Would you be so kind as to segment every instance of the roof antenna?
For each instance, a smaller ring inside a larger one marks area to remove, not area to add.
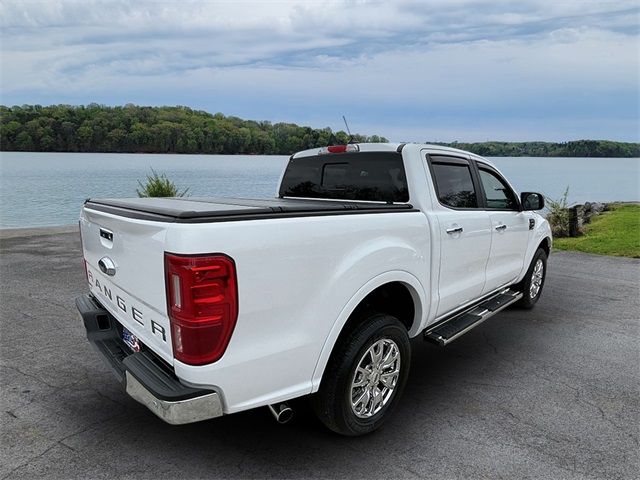
[[[345,124],[347,131],[347,132],[349,135],[349,139],[348,144],[355,143],[353,142],[354,138],[350,131],[347,121],[344,115],[342,115],[343,120]]]

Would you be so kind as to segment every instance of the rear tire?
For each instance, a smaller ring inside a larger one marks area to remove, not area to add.
[[[411,348],[406,328],[399,320],[392,316],[384,314],[369,314],[357,328],[347,334],[336,346],[326,367],[319,391],[312,399],[312,406],[317,416],[324,425],[333,431],[346,436],[357,436],[372,432],[380,427],[395,407],[400,397],[408,376],[411,356]]]
[[[524,278],[518,286],[523,293],[523,298],[517,303],[521,307],[527,309],[532,309],[540,297],[542,292],[546,276],[547,264],[547,255],[544,249],[539,248],[535,254]]]

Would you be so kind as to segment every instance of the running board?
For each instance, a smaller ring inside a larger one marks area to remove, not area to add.
[[[503,290],[491,297],[457,315],[429,327],[424,330],[424,339],[428,340],[443,346],[448,344],[482,323],[489,318],[521,299],[523,296],[522,292],[518,292],[508,288]]]

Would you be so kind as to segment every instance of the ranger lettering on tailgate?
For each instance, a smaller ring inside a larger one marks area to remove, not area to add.
[[[130,315],[132,319],[140,325],[145,327],[145,321],[148,321],[152,333],[166,343],[166,332],[163,326],[159,324],[152,319],[146,319],[141,311],[137,308],[132,306],[128,306],[125,300],[119,295],[112,292],[113,287],[109,287],[105,284],[106,282],[101,283],[99,279],[94,276],[90,268],[87,268],[87,274],[90,286],[93,289],[97,289],[103,296],[111,302],[113,306],[120,310],[124,313]]]

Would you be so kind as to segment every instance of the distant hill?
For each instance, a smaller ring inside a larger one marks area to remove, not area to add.
[[[149,107],[130,105],[111,107],[95,104],[84,106],[54,105],[50,106],[26,105],[15,107],[0,106],[0,151],[91,152],[146,153],[264,154],[289,154],[304,149],[328,145],[333,134],[337,142],[346,143],[350,137],[343,131],[334,132],[329,128],[319,129],[287,123],[245,120],[219,113],[213,114],[180,106],[172,107]],[[375,135],[369,136],[354,134],[355,142],[387,142],[386,138]]]
[[[300,150],[328,145],[333,139],[334,143],[347,143],[349,136],[343,131],[335,132],[328,128],[319,129],[288,123],[246,120],[220,113],[212,114],[182,106],[168,107],[149,107],[130,105],[112,107],[95,104],[84,106],[54,105],[49,106],[27,105],[10,107],[0,106],[0,151],[91,152],[142,153],[265,154],[290,154]],[[430,142],[462,149],[486,156],[547,156],[570,157],[640,157],[640,144],[597,140],[580,140],[563,143],[535,142],[514,142],[450,143]],[[386,138],[376,135],[368,136],[354,133],[354,140],[358,142],[387,142]]]
[[[428,142],[469,151],[484,156],[498,156],[517,157],[521,156],[542,157],[640,157],[640,143],[631,143],[602,140],[578,140],[561,143],[543,142],[498,142],[494,141],[475,143],[453,142],[454,143]]]

